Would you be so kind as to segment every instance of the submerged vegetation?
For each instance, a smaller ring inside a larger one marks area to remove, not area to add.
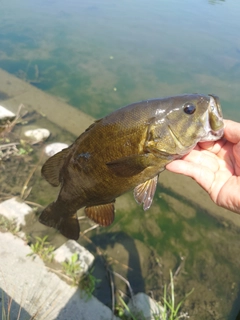
[[[155,300],[159,301],[159,306],[164,308],[167,319],[184,319],[184,313],[186,309],[190,317],[196,317],[200,320],[220,320],[223,314],[226,319],[237,294],[237,286],[239,259],[237,241],[238,237],[238,229],[229,222],[218,220],[209,216],[207,211],[187,198],[181,196],[168,187],[158,187],[151,211],[144,212],[135,204],[132,194],[118,201],[117,213],[114,224],[107,229],[99,228],[90,231],[88,241],[84,233],[89,226],[87,220],[81,220],[81,227],[82,233],[79,242],[95,254],[97,262],[94,268],[85,275],[80,277],[81,267],[77,261],[77,256],[73,255],[70,261],[66,262],[61,270],[57,270],[60,276],[65,275],[65,280],[85,290],[87,298],[94,294],[100,301],[110,286],[112,291],[107,301],[103,299],[104,304],[112,305],[112,309],[123,319],[127,317],[123,300],[117,298],[119,290],[123,293],[123,297],[130,292],[126,283],[130,283],[134,292],[151,292]],[[3,174],[1,176],[0,200],[6,200],[13,196],[19,196],[26,202],[32,204],[34,208],[44,206],[55,198],[54,191],[44,183],[40,173],[42,155],[45,144],[33,145],[19,138],[25,122],[28,124],[37,121],[45,124],[43,117],[36,113],[28,113],[20,119],[0,141],[0,163]],[[31,247],[32,251],[31,256],[38,253],[47,264],[52,260],[56,234],[50,229],[46,229],[50,237],[44,235],[38,236],[37,216],[38,208],[33,221],[28,222],[24,232],[31,235],[32,242]],[[181,262],[184,256],[184,262],[174,287],[174,294],[182,303],[177,302],[164,286],[168,279],[168,269],[176,270]],[[53,127],[51,141],[67,139],[69,144],[74,138],[58,128]],[[13,221],[9,221],[0,217],[0,228],[4,231],[8,230],[14,233],[18,232]],[[185,297],[193,286],[196,290],[185,301]],[[220,304],[219,300],[228,297],[225,304]],[[98,272],[104,266],[105,273]],[[102,258],[108,256],[108,263]],[[120,279],[119,275],[126,280]]]

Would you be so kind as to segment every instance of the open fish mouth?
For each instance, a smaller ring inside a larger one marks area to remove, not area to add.
[[[209,95],[210,97],[209,106],[206,115],[205,123],[205,127],[206,135],[199,141],[214,141],[219,139],[223,136],[224,130],[224,125],[222,112],[218,97],[217,97],[213,95]]]

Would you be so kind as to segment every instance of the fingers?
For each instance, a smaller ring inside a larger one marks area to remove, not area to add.
[[[206,167],[211,171],[216,172],[219,168],[219,160],[217,156],[213,153],[208,151],[199,150],[201,151],[196,150],[192,150],[190,153],[183,157],[184,160],[188,162],[190,162],[194,164],[194,166],[201,166]]]
[[[215,173],[219,171],[220,166],[224,166],[224,162],[218,159],[216,155],[208,151],[203,151],[193,150],[185,156],[180,160],[176,160],[167,165],[166,169],[173,172],[183,174],[188,176],[192,178],[198,182],[208,193],[210,193],[215,179]]]
[[[225,125],[224,132],[224,138],[233,143],[238,143],[240,140],[240,124],[236,122],[229,120],[224,120]]]
[[[167,170],[177,173],[183,174],[192,178],[197,181],[200,185],[202,187],[208,192],[209,192],[212,186],[213,182],[215,178],[215,173],[207,167],[201,164],[196,165],[196,163],[194,162],[190,162],[186,160],[176,160],[173,162],[169,163],[166,167]],[[216,168],[216,165],[213,166]]]
[[[234,162],[235,166],[235,171],[237,176],[239,176],[240,174],[240,142],[236,144],[233,147],[233,152],[235,163]]]
[[[227,140],[223,138],[217,141],[213,141],[203,142],[198,143],[198,146],[200,149],[209,151],[215,154],[218,154],[226,143],[227,141]]]

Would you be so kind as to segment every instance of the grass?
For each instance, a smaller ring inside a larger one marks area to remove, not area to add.
[[[17,234],[18,230],[19,232],[19,227],[18,229],[16,222],[14,220],[10,220],[1,215],[0,216],[0,226],[4,231],[8,231],[12,233],[13,234]]]
[[[164,293],[162,301],[156,302],[156,306],[155,310],[150,310],[151,315],[151,319],[158,320],[174,320],[187,319],[189,318],[188,314],[181,311],[181,308],[184,302],[187,298],[193,291],[193,289],[178,303],[176,303],[175,295],[174,282],[173,276],[170,270],[170,292],[171,293],[167,294],[167,285],[164,286]],[[119,297],[120,305],[116,307],[116,314],[120,319],[125,320],[145,320],[143,310],[135,311],[131,310],[121,297]]]
[[[38,312],[31,316],[30,314],[26,315],[26,312],[20,304],[17,308],[16,305],[14,308],[15,303],[13,299],[10,297],[0,288],[1,292],[1,298],[0,298],[2,306],[0,316],[1,314],[1,320],[22,320],[20,319],[28,320],[32,320],[37,319]]]
[[[30,247],[32,251],[32,253],[28,254],[28,256],[32,256],[35,254],[39,255],[40,258],[44,261],[52,261],[54,256],[53,252],[55,249],[55,247],[51,245],[50,244],[47,240],[48,236],[47,235],[42,238],[40,237],[35,237],[36,242],[31,244]]]
[[[79,262],[79,257],[77,253],[74,253],[71,257],[71,259],[66,261],[62,263],[63,270],[66,275],[71,278],[72,281],[74,286],[77,286],[80,280],[81,275],[82,271],[82,268]]]
[[[92,268],[86,273],[82,276],[79,282],[79,288],[83,290],[83,292],[88,300],[92,295],[96,287],[97,283],[101,282],[101,280],[96,278],[93,274],[94,268]]]
[[[79,262],[79,257],[77,253],[74,253],[71,257],[71,259],[62,263],[63,270],[66,275],[72,280],[72,284],[75,286],[79,286],[80,289],[82,289],[82,294],[88,299],[91,297],[95,289],[97,283],[98,283],[102,280],[96,279],[96,278],[93,274],[94,268],[90,269],[87,273],[83,274],[83,271],[81,266]]]
[[[192,289],[177,305],[175,299],[174,282],[172,272],[170,271],[170,293],[168,296],[167,291],[167,287],[165,284],[164,289],[164,295],[162,304],[163,310],[163,312],[161,316],[161,320],[173,320],[184,319],[188,318],[188,314],[180,312],[181,307],[188,296],[192,293],[194,289]]]

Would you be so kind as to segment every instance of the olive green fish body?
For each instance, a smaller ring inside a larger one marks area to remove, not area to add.
[[[81,134],[71,146],[47,160],[42,169],[42,173],[46,180],[54,186],[62,185],[57,200],[46,208],[40,216],[40,221],[45,224],[56,228],[67,237],[77,239],[79,235],[79,227],[76,214],[77,210],[84,206],[86,215],[100,225],[110,225],[114,219],[114,203],[116,198],[129,190],[134,189],[134,195],[137,202],[142,203],[145,210],[150,207],[156,187],[159,173],[164,170],[167,163],[182,156],[192,150],[199,141],[219,139],[223,132],[223,124],[220,106],[216,97],[195,94],[172,97],[138,102],[115,111],[109,115],[97,121]]]

